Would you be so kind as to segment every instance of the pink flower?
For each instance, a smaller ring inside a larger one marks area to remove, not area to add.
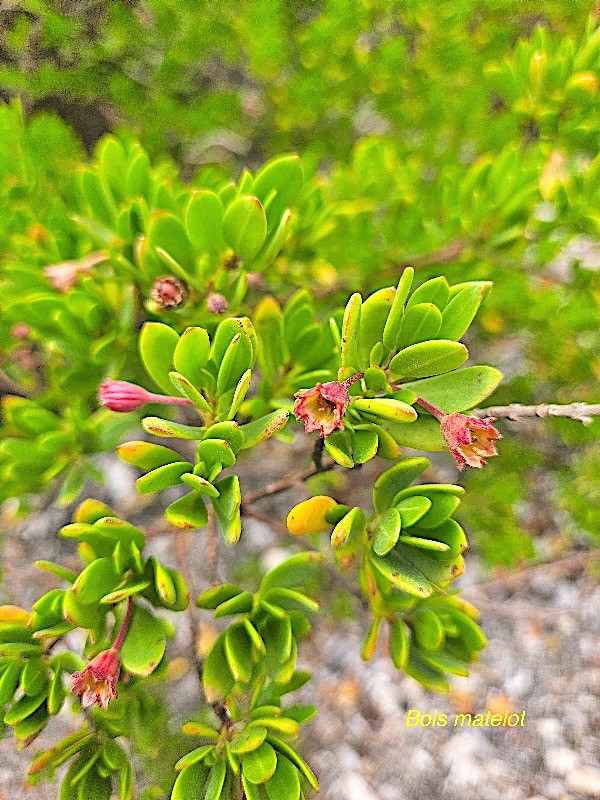
[[[45,275],[56,289],[64,293],[70,290],[76,283],[80,275],[89,274],[94,266],[107,260],[107,256],[101,253],[93,253],[81,259],[63,262],[45,267],[43,271]]]
[[[128,412],[137,410],[149,403],[155,403],[177,405],[193,405],[188,399],[154,394],[147,391],[138,385],[124,381],[107,379],[100,387],[98,397],[100,403],[111,410],[118,412]]]
[[[295,396],[297,400],[293,412],[298,420],[305,424],[305,432],[310,433],[319,429],[322,439],[338,429],[344,430],[343,417],[349,402],[349,395],[347,382],[343,383],[336,381],[332,381],[324,384],[318,383],[311,389],[297,392]]]
[[[459,471],[463,469],[465,464],[479,469],[486,464],[485,458],[498,455],[494,442],[502,437],[491,423],[496,419],[492,417],[482,419],[458,413],[441,416],[440,422],[442,434],[457,463]]]
[[[183,304],[187,298],[188,294],[187,287],[178,279],[172,276],[166,276],[156,280],[151,289],[151,298],[155,303],[162,308],[176,308]]]
[[[99,654],[81,671],[73,674],[74,682],[70,690],[80,697],[84,709],[96,704],[107,710],[110,700],[118,697],[115,687],[120,671],[120,658],[118,652],[112,648]]]

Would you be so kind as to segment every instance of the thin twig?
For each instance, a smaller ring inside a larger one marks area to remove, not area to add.
[[[470,412],[474,416],[482,418],[489,416],[497,418],[503,418],[513,421],[517,421],[523,418],[536,417],[540,418],[557,417],[569,418],[578,421],[587,426],[593,423],[593,416],[600,416],[600,404],[588,404],[584,402],[575,402],[570,404],[543,404],[527,406],[516,403],[505,406],[490,407],[483,409],[476,409]]]
[[[479,591],[487,591],[488,589],[513,588],[520,586],[539,573],[549,572],[557,576],[562,576],[584,567],[595,558],[600,558],[598,551],[592,550],[573,553],[559,559],[540,562],[477,584],[463,589],[464,593]]]
[[[466,241],[460,239],[452,241],[435,251],[412,258],[401,264],[394,265],[393,268],[386,269],[386,273],[394,272],[394,274],[407,267],[412,267],[415,269],[424,268],[438,264],[450,262],[455,260],[461,256],[466,247]]]
[[[335,462],[331,461],[323,464],[320,468],[314,465],[290,474],[259,489],[245,494],[242,498],[242,507],[251,505],[261,499],[279,493],[288,489],[295,485],[303,482],[309,478],[321,472],[331,469],[335,466]]]

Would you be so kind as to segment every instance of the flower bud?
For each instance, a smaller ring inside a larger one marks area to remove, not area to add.
[[[218,314],[223,314],[227,310],[228,306],[228,302],[224,296],[218,293],[211,293],[208,297],[207,303],[208,309],[211,313]]]
[[[99,390],[98,399],[102,405],[115,412],[129,412],[137,410],[149,403],[155,403],[175,405],[192,405],[188,399],[154,394],[147,391],[138,385],[124,381],[109,379],[102,384]]]

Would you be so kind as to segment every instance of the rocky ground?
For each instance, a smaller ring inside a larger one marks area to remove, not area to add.
[[[302,702],[316,702],[321,711],[305,730],[304,752],[321,781],[323,800],[410,800],[443,797],[447,800],[600,799],[600,585],[586,568],[586,554],[576,554],[552,567],[530,570],[517,577],[488,581],[480,570],[475,555],[468,556],[464,595],[482,608],[482,623],[490,644],[468,679],[456,679],[447,697],[425,691],[411,679],[400,675],[383,653],[366,665],[358,655],[366,623],[327,620],[317,625],[302,651],[302,665],[312,670],[315,679],[300,691]],[[72,556],[72,545],[52,535],[67,520],[63,511],[51,508],[4,538],[5,582],[0,588],[0,601],[30,605],[40,593],[54,585],[52,577],[28,567],[37,558],[53,558],[67,563]],[[23,787],[28,755],[16,753],[9,734],[0,743],[0,800],[17,797],[56,800],[57,786]],[[245,553],[259,557],[266,565],[275,562],[290,543],[264,521],[249,520],[245,523]],[[140,509],[133,488],[133,474],[112,465],[107,499],[124,511],[148,517],[153,509]],[[452,726],[455,713],[482,713],[525,712],[525,727],[465,728]],[[447,713],[449,721],[445,727],[406,727],[407,711],[414,708],[423,713]],[[184,717],[197,691],[192,675],[178,683],[174,704],[175,713]],[[301,486],[263,503],[262,512],[279,516],[304,494]],[[191,572],[202,577],[206,553],[195,538],[188,549]],[[253,485],[260,485],[282,474],[280,461],[267,462]],[[169,538],[153,539],[154,549],[169,560]],[[186,637],[184,630],[173,645],[174,651],[184,652]],[[32,747],[52,742],[58,734],[55,728]],[[73,723],[66,713],[57,722],[66,731]],[[230,560],[233,553],[221,551],[221,559]],[[244,489],[254,488],[249,475]],[[194,591],[205,586],[200,579]]]

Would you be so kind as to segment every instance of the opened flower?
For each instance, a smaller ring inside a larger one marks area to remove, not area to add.
[[[119,676],[120,668],[120,658],[116,649],[112,648],[99,654],[81,671],[73,674],[74,681],[71,690],[80,697],[84,709],[96,704],[107,710],[110,700],[119,697],[115,688]]]
[[[442,416],[440,421],[442,434],[457,463],[458,469],[462,470],[465,464],[477,468],[483,467],[486,463],[486,458],[498,455],[494,442],[502,437],[492,423],[496,419],[492,417],[482,419],[457,413]]]
[[[318,383],[312,389],[300,391],[295,394],[297,401],[294,407],[293,412],[298,420],[304,423],[306,434],[318,430],[322,439],[335,431],[344,429],[343,417],[349,403],[349,387],[356,381],[364,377],[362,372],[343,382],[333,381],[322,384]]]
[[[475,468],[482,468],[486,463],[486,458],[498,455],[495,445],[495,441],[503,437],[491,423],[496,419],[491,416],[483,419],[458,413],[447,414],[420,397],[415,401],[440,421],[442,435],[456,461],[459,470],[463,469],[466,464]]]

